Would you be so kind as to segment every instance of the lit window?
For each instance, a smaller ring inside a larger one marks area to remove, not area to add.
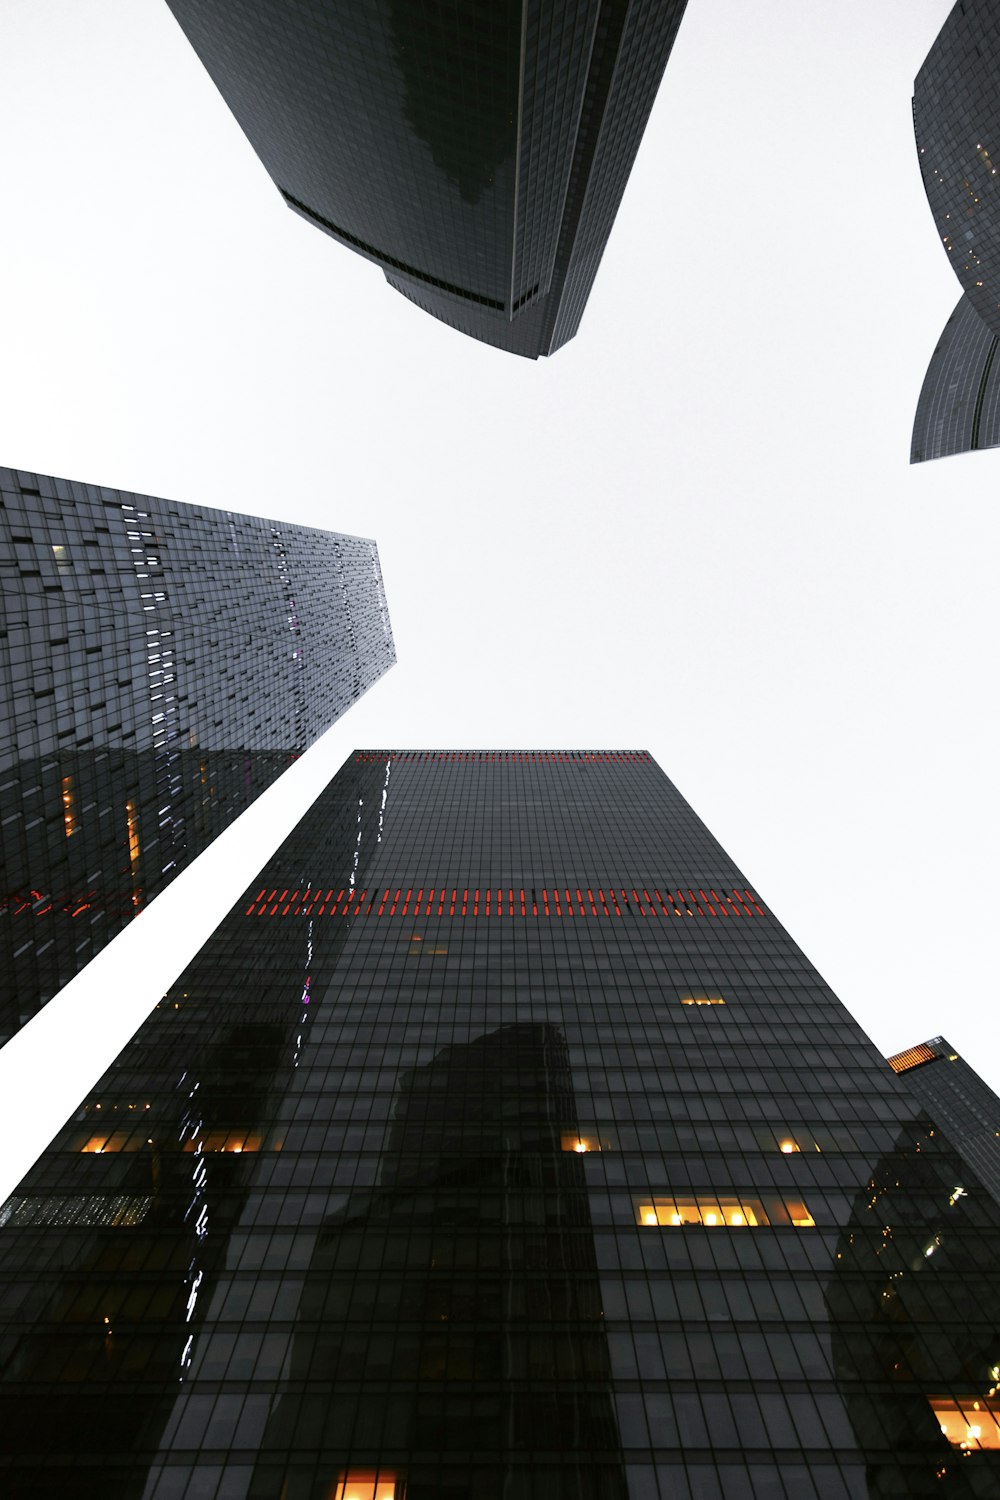
[[[658,1198],[636,1202],[636,1223],[645,1226],[674,1227],[682,1226],[731,1227],[793,1226],[797,1228],[814,1227],[815,1221],[802,1201],[784,1199],[775,1195],[765,1199],[730,1196],[722,1197],[701,1196],[681,1199]]]
[[[930,1397],[929,1402],[941,1431],[953,1446],[967,1450],[1000,1449],[1000,1403],[986,1398],[968,1398],[959,1400],[949,1397]]]
[[[189,1152],[197,1150],[204,1152],[229,1152],[238,1153],[259,1151],[261,1147],[261,1138],[259,1134],[247,1134],[246,1130],[226,1131],[206,1131],[186,1141],[183,1149]]]
[[[333,1500],[395,1500],[396,1490],[396,1479],[394,1474],[383,1470],[354,1470],[348,1472],[339,1482]]]
[[[799,1146],[794,1140],[788,1139],[783,1139],[780,1144],[780,1149],[783,1154],[792,1154],[800,1150]]]
[[[560,1144],[563,1151],[581,1154],[606,1151],[614,1149],[611,1137],[605,1132],[594,1126],[581,1126],[579,1130],[570,1132],[562,1131]]]
[[[768,1218],[759,1199],[713,1198],[683,1199],[679,1200],[658,1198],[651,1202],[639,1203],[636,1221],[643,1225],[675,1227],[689,1225],[744,1227],[769,1224]]]
[[[140,857],[140,849],[135,804],[130,800],[126,803],[128,839],[130,863],[134,869]]]
[[[681,1004],[688,1006],[712,1006],[725,1005],[726,1001],[720,997],[682,997]]]
[[[63,776],[62,781],[62,791],[61,798],[62,802],[65,836],[70,837],[76,832],[77,824],[73,808],[74,800],[71,776]]]

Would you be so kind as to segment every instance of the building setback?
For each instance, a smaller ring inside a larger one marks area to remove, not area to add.
[[[995,445],[1000,441],[993,354],[1000,331],[1000,90],[1000,14],[992,0],[962,0],[953,7],[914,82],[913,115],[918,158],[930,209],[949,262],[963,290],[963,298],[947,324],[930,363],[919,400],[911,447],[911,463]]]
[[[310,0],[292,7],[273,0],[167,0],[174,14],[289,207],[348,248],[381,266],[390,285],[433,316],[483,342],[532,358],[553,353],[577,331],[683,13],[686,0],[463,0],[462,5],[437,5],[425,0],[388,0],[375,7]]]
[[[936,1037],[889,1057],[889,1063],[924,1109],[937,1121],[995,1199],[1000,1203],[1000,1099],[943,1037]]]
[[[0,1211],[0,1490],[20,1496],[239,1500],[673,1500],[996,1495],[1000,1468],[998,1207],[645,751],[357,752],[348,762]]]
[[[5,710],[0,723],[3,877],[0,910],[0,1039],[7,1040],[394,662],[394,647],[374,541],[0,467],[0,578],[3,590],[0,686]]]

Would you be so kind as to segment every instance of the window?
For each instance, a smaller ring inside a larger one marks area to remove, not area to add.
[[[395,1500],[396,1492],[396,1474],[383,1470],[351,1470],[339,1481],[333,1500]]]
[[[699,1197],[640,1199],[636,1205],[636,1221],[639,1225],[653,1227],[677,1227],[692,1226],[736,1228],[787,1225],[798,1227],[813,1227],[815,1222],[803,1202],[772,1196],[765,1200],[755,1197],[719,1196],[699,1195]]]
[[[966,1450],[1000,1449],[1000,1401],[970,1397],[958,1400],[950,1397],[930,1397],[929,1402],[943,1434],[953,1446]]]

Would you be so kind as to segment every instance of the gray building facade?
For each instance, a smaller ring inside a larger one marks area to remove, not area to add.
[[[963,296],[947,323],[933,355],[923,383],[915,417],[911,445],[911,464],[1000,445],[1000,363],[995,359],[1000,336],[985,323],[968,298]]]
[[[269,0],[167,0],[174,14],[289,207],[342,244],[380,265],[392,287],[435,317],[480,341],[532,358],[553,353],[577,331],[683,13],[685,0],[510,0],[436,4],[423,0],[383,0],[369,7],[313,0],[292,7]]]
[[[911,463],[998,444],[1000,435],[993,365],[996,339],[1000,334],[1000,15],[991,0],[959,0],[949,15],[914,82],[913,115],[918,158],[927,198],[941,242],[964,295],[946,327],[931,360],[920,396],[911,444]]]
[[[954,1146],[959,1149],[983,1184],[1000,1204],[1000,1099],[971,1066],[943,1037],[936,1037],[889,1057],[889,1063],[921,1105],[942,1128]]]
[[[396,659],[376,545],[366,539],[0,467],[0,581],[3,591],[0,645],[0,832],[4,869],[0,908],[0,1038],[6,1040],[372,684]]]

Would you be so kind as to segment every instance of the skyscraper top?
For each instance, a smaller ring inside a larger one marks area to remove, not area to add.
[[[8,1038],[395,662],[395,653],[376,546],[368,539],[0,467],[0,582],[2,586],[0,781],[4,796],[3,887],[0,891],[0,1042]]]
[[[529,357],[552,353],[576,333],[687,0],[641,4],[618,0],[501,0],[436,6],[421,0],[388,0],[381,6],[337,5],[312,0],[290,7],[272,0],[168,0],[171,9],[290,207],[343,244],[381,265],[391,285],[434,316],[477,339]]]
[[[1000,13],[992,0],[961,0],[951,11],[915,80],[913,104],[914,125],[919,161],[929,205],[951,265],[974,309],[995,335],[1000,333],[1000,92],[996,86],[1000,62]]]

